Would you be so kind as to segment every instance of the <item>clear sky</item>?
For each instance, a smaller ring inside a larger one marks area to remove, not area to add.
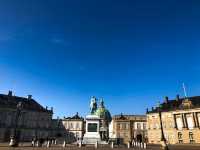
[[[128,114],[144,114],[146,107],[150,108],[156,105],[158,101],[162,101],[165,95],[175,99],[176,94],[183,96],[182,82],[185,82],[188,94],[190,96],[200,95],[200,0],[170,0],[166,1],[158,0],[81,0],[0,0],[0,93],[6,93],[11,88],[17,96],[25,96],[31,93],[35,99],[44,106],[54,107],[55,115],[61,117],[75,114],[77,111],[83,116],[88,113],[90,97],[94,95],[99,98],[103,97],[106,105],[112,114],[118,114],[122,112]]]

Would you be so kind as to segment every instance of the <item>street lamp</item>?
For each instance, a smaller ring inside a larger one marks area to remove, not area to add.
[[[17,106],[16,107],[16,115],[15,120],[14,131],[14,135],[11,137],[9,145],[13,147],[18,146],[19,141],[18,126],[19,118],[21,114],[23,108],[22,103],[23,102],[18,102]]]
[[[35,134],[32,140],[34,141],[34,143],[38,140],[38,129],[39,127],[38,122],[38,118],[36,119],[35,130]],[[34,145],[35,145],[36,144],[34,144]]]
[[[158,109],[160,122],[161,132],[161,142],[163,143],[161,143],[163,150],[169,150],[168,146],[167,145],[166,139],[164,135],[163,127],[162,122],[161,112],[161,108],[160,107],[162,106],[159,105]]]

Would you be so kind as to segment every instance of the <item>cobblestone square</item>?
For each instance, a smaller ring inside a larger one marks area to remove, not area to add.
[[[24,145],[19,145],[19,147],[10,147],[6,145],[9,143],[2,143],[4,144],[0,144],[0,150],[112,150],[112,148],[108,145],[100,146],[96,149],[93,145],[88,146],[84,146],[80,148],[75,145],[68,145],[64,148],[63,149],[62,145],[54,145],[48,148],[44,146],[42,147],[31,147],[29,143],[23,144]],[[186,144],[188,145],[169,145],[169,150],[200,150],[200,145],[190,145]],[[140,148],[136,147],[132,147],[128,149],[126,146],[122,145],[118,146],[114,146],[113,150],[145,150],[145,149]],[[162,150],[161,146],[159,145],[148,145],[146,150],[158,150]]]

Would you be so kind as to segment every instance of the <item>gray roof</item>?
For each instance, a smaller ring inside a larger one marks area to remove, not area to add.
[[[68,117],[66,118],[65,116],[63,120],[84,120],[84,118],[80,116],[79,117],[78,111],[74,116],[70,117]]]
[[[16,109],[18,103],[21,102],[22,104],[22,109],[25,110],[37,111],[44,112],[53,113],[52,110],[48,110],[46,109],[38,103],[38,102],[31,98],[28,99],[28,98],[21,97],[15,96],[10,95],[0,94],[0,108],[3,108]]]
[[[126,120],[126,119],[129,120],[146,120],[146,115],[129,115],[125,114],[125,115],[121,113],[120,115],[115,115],[114,114],[113,119]]]
[[[159,110],[164,112],[178,110],[187,109],[196,108],[200,108],[200,96],[195,96],[191,97],[183,98],[179,98],[172,100],[168,100],[160,104],[160,107],[157,106],[156,108],[152,108],[152,109],[147,111],[147,113],[155,113],[159,111]],[[186,101],[186,99],[190,101],[191,101],[192,105],[191,107],[187,108],[183,107],[182,104],[185,99]]]

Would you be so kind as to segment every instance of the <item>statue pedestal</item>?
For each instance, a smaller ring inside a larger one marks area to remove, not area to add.
[[[96,142],[100,142],[101,140],[99,132],[100,124],[100,118],[96,115],[90,115],[86,116],[86,133],[84,134],[83,141],[84,144],[95,144]]]

